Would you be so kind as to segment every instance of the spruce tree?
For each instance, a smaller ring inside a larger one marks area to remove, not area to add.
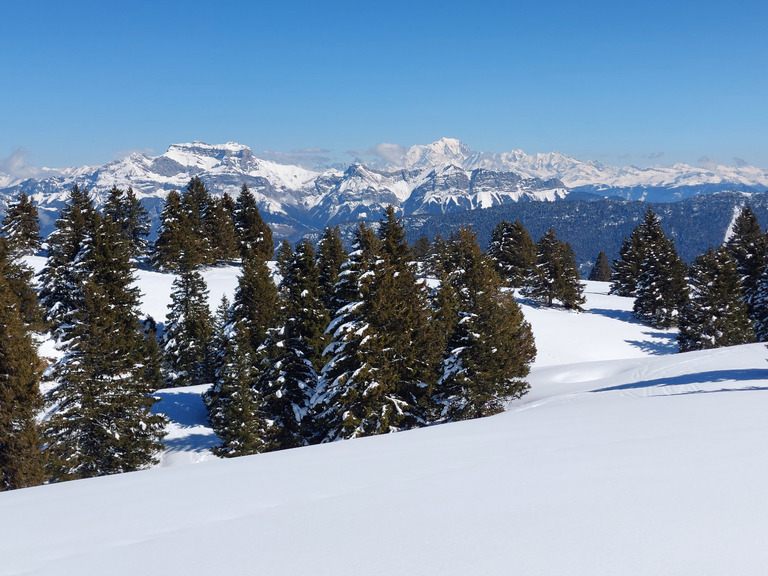
[[[306,444],[315,431],[308,415],[311,402],[317,391],[318,375],[324,364],[323,352],[327,343],[325,331],[329,321],[328,314],[320,298],[319,277],[314,248],[304,239],[297,247],[286,267],[281,286],[283,301],[280,326],[271,332],[264,350],[265,357],[263,374],[259,381],[260,393],[264,399],[263,412],[270,422],[267,439],[267,449],[273,450],[296,447]]]
[[[347,261],[348,257],[343,247],[338,227],[326,227],[317,247],[317,262],[319,270],[319,285],[321,297],[326,308],[331,312],[337,308],[333,302],[333,292],[343,265]]]
[[[557,299],[566,309],[581,310],[581,306],[584,302],[583,289],[572,249],[569,244],[559,241],[554,231],[551,227],[546,234],[536,243],[537,257],[537,265],[531,272],[524,289],[525,294],[551,307]]]
[[[725,245],[736,263],[743,287],[744,298],[750,317],[757,320],[760,315],[757,308],[761,307],[757,297],[759,280],[768,262],[768,239],[762,231],[754,211],[748,206],[743,208],[733,225],[732,233]]]
[[[150,258],[151,264],[157,269],[167,271],[178,271],[182,258],[189,250],[188,240],[189,230],[186,216],[182,208],[181,197],[178,191],[173,190],[168,193],[160,218],[160,224],[157,238],[154,244]]]
[[[641,227],[642,239],[646,255],[641,264],[635,291],[636,295],[633,310],[636,317],[647,324],[659,328],[666,328],[676,325],[678,312],[687,300],[687,288],[685,278],[686,271],[685,266],[677,254],[673,243],[663,232],[658,217],[649,210]]]
[[[322,377],[323,403],[330,416],[325,438],[329,440],[385,433],[423,425],[427,422],[431,390],[437,378],[439,348],[425,288],[416,276],[412,253],[405,240],[404,229],[390,206],[379,226],[378,237],[362,225],[357,233],[355,248],[337,283],[335,299],[340,303],[346,301],[331,324],[333,340],[328,349],[331,354]]]
[[[265,260],[271,260],[274,255],[274,247],[272,231],[262,218],[253,195],[244,183],[236,201],[234,212],[236,230],[240,248],[241,257],[244,261],[256,255]]]
[[[252,350],[257,351],[265,341],[268,330],[275,326],[279,307],[277,301],[278,291],[266,261],[255,252],[244,261],[233,303],[232,320],[238,323],[244,331]]]
[[[150,233],[150,219],[147,211],[130,186],[126,192],[113,185],[103,210],[105,216],[110,218],[117,224],[121,237],[130,245],[130,253],[133,258],[139,258],[147,252],[148,243],[147,239]]]
[[[500,222],[493,231],[488,250],[489,256],[493,258],[496,263],[497,269],[508,284],[513,287],[523,287],[532,270],[536,268],[537,258],[536,245],[520,221],[516,220],[513,224],[506,221]]]
[[[708,252],[698,257],[692,265],[689,276],[690,298],[680,311],[678,343],[680,352],[705,349],[741,344],[754,341],[754,333],[743,298],[741,281],[737,266],[730,252],[723,247],[717,251],[711,248]]]
[[[433,419],[439,422],[481,417],[502,411],[506,401],[523,395],[529,386],[523,379],[529,372],[529,366],[535,357],[536,352],[531,328],[511,294],[501,289],[502,283],[491,259],[482,252],[474,234],[469,228],[462,228],[446,243],[443,260],[442,284],[438,294],[439,323],[448,333],[441,375],[433,396]]]
[[[596,262],[592,269],[588,278],[590,281],[611,282],[612,278],[612,272],[609,260],[605,252],[601,251],[598,255]]]
[[[195,266],[211,264],[215,262],[213,245],[211,240],[212,213],[214,202],[208,189],[198,176],[191,178],[181,197],[181,206],[186,218],[186,223],[188,236],[186,240],[185,255],[189,263]]]
[[[145,379],[146,361],[137,311],[139,295],[134,283],[133,269],[130,263],[130,246],[121,236],[116,224],[109,218],[98,218],[93,239],[78,261],[86,273],[80,276],[79,300],[66,334],[67,353],[53,368],[57,383],[48,396],[53,413],[46,426],[47,451],[50,470],[53,480],[90,477],[141,469],[155,463],[164,433],[165,418],[149,412],[156,399],[150,396],[153,388]]]
[[[167,317],[163,341],[164,372],[167,386],[188,386],[213,382],[213,367],[211,363],[211,346],[213,334],[213,327],[208,300],[208,290],[204,279],[192,264],[185,259],[177,276],[172,285],[171,304]]]
[[[213,453],[220,457],[233,457],[258,453],[265,451],[268,423],[261,413],[264,402],[257,385],[260,372],[261,360],[260,355],[251,349],[247,331],[239,323],[228,323],[221,339],[222,347],[219,352],[218,365],[215,384],[203,396],[209,411],[209,421],[221,444],[213,448]]]
[[[6,239],[0,237],[0,490],[21,488],[41,484],[45,479],[41,446],[40,430],[36,417],[43,404],[39,388],[39,381],[41,374],[41,363],[31,337],[29,328],[25,322],[20,300],[8,279],[8,270],[15,265],[10,257]]]
[[[37,207],[25,193],[21,192],[15,202],[11,203],[7,206],[6,213],[2,223],[2,235],[6,238],[7,248],[14,256],[32,255],[40,249],[42,241],[40,234],[40,230]]]
[[[657,218],[650,208],[644,217],[644,222],[637,226],[629,237],[625,239],[620,249],[620,258],[613,263],[610,293],[626,297],[635,297],[636,289],[641,266],[647,255],[647,250],[645,234],[655,226]]]
[[[213,199],[206,214],[205,226],[212,250],[212,259],[218,262],[227,262],[239,258],[239,249],[234,220],[234,213],[235,205],[233,199],[226,193],[218,200]]]
[[[48,238],[49,250],[46,264],[40,274],[40,303],[44,311],[44,320],[48,322],[56,338],[61,338],[67,324],[71,322],[73,314],[78,307],[80,298],[82,268],[77,266],[77,260],[88,248],[92,241],[97,219],[97,214],[86,191],[80,190],[76,184],[71,192],[52,233]]]

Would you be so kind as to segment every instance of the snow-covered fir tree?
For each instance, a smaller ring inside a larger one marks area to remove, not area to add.
[[[46,450],[51,477],[56,480],[97,476],[140,469],[153,464],[162,445],[160,441],[164,433],[165,418],[150,411],[156,399],[151,396],[153,388],[145,379],[146,362],[138,316],[138,290],[132,286],[134,279],[130,258],[130,248],[111,219],[96,216],[95,230],[87,249],[77,258],[81,269],[76,307],[66,328],[66,353],[54,368],[56,385],[48,395],[52,415],[46,423]]]
[[[581,306],[584,302],[583,289],[572,249],[569,244],[563,242],[558,239],[553,229],[549,228],[548,232],[536,243],[537,258],[536,265],[531,271],[522,293],[551,307],[557,301],[568,309],[581,310]]]
[[[313,246],[305,239],[292,251],[290,261],[286,263],[281,286],[282,305],[279,326],[270,333],[264,348],[264,367],[259,383],[259,391],[264,400],[263,412],[270,423],[266,438],[268,450],[296,447],[307,444],[314,433],[314,427],[308,414],[311,402],[317,393],[318,375],[324,364],[323,352],[327,343],[325,330],[329,322],[328,313],[320,298],[319,275]]]
[[[74,185],[55,225],[55,229],[48,238],[49,249],[46,264],[40,274],[40,303],[44,313],[44,320],[49,323],[55,337],[62,338],[67,326],[72,320],[72,316],[78,308],[82,296],[80,292],[83,286],[82,277],[83,269],[77,265],[78,259],[87,251],[92,242],[97,219],[97,214],[87,192]]]
[[[532,332],[512,294],[502,290],[502,282],[490,258],[482,252],[474,234],[469,228],[462,228],[452,236],[444,248],[442,281],[438,296],[438,319],[447,336],[441,375],[434,392],[432,403],[433,419],[440,421],[459,420],[487,416],[501,411],[506,401],[523,395],[529,386],[523,379],[529,372],[529,367],[536,353]]]
[[[737,266],[730,252],[723,247],[716,251],[712,249],[697,258],[691,267],[688,280],[689,286],[689,300],[680,310],[678,343],[680,352],[705,349],[742,344],[754,341],[754,332],[743,297],[741,281]]]
[[[8,204],[2,224],[2,234],[6,239],[8,249],[14,256],[32,255],[40,249],[42,241],[40,230],[38,212],[36,204],[22,191],[15,201]]]
[[[333,300],[334,287],[338,281],[342,266],[347,261],[348,257],[343,247],[338,227],[326,227],[317,247],[317,262],[319,270],[319,284],[321,296],[325,306],[330,311],[337,308]]]
[[[768,237],[763,233],[757,218],[751,207],[745,206],[735,220],[730,237],[726,241],[725,246],[732,256],[737,266],[743,288],[743,296],[749,315],[759,326],[759,341],[765,341],[768,335],[762,328],[763,323],[760,318],[764,313],[760,310],[767,305],[758,297],[760,279],[768,263]]]
[[[113,185],[103,209],[104,216],[111,218],[117,225],[122,238],[129,243],[132,258],[138,258],[146,254],[148,246],[148,238],[151,226],[149,215],[131,187],[124,191]]]
[[[188,250],[187,243],[187,219],[181,204],[181,195],[175,190],[171,190],[166,197],[164,206],[160,216],[160,223],[157,237],[153,246],[150,261],[155,268],[166,271],[175,271],[179,268],[183,254]]]
[[[385,433],[421,425],[426,422],[427,397],[435,365],[428,360],[435,347],[430,338],[429,311],[424,290],[407,261],[411,258],[400,223],[395,220],[393,210],[388,210],[380,229],[380,238],[363,225],[358,228],[350,260],[342,267],[334,298],[340,305],[329,327],[333,339],[327,350],[329,359],[323,370],[315,419],[321,432],[321,439],[326,441]]]
[[[645,248],[645,257],[641,263],[635,291],[636,295],[633,310],[636,317],[651,326],[664,328],[676,325],[679,310],[687,301],[687,290],[685,278],[686,267],[677,254],[673,243],[663,232],[658,217],[649,210],[642,225],[642,241]]]
[[[244,261],[251,258],[256,254],[264,260],[272,260],[274,252],[274,244],[272,230],[263,220],[260,214],[255,198],[244,183],[236,200],[234,211],[235,225],[241,256]]]
[[[492,234],[491,241],[488,248],[488,255],[494,259],[498,271],[508,284],[513,287],[523,287],[537,263],[537,256],[536,245],[521,222],[517,220],[513,223],[503,221],[498,224]]]
[[[650,233],[655,226],[658,219],[650,208],[646,213],[643,222],[634,228],[630,236],[624,240],[619,252],[620,258],[613,263],[610,293],[627,297],[635,297],[641,265],[647,256],[647,242],[646,235]]]
[[[41,445],[40,428],[37,422],[37,415],[43,404],[39,386],[41,364],[22,310],[22,303],[15,289],[12,269],[16,266],[5,238],[0,238],[0,490],[15,489],[41,484],[45,479]]]
[[[172,285],[171,304],[167,317],[163,337],[163,365],[166,382],[170,386],[186,386],[213,382],[213,368],[211,360],[211,347],[213,332],[213,325],[208,300],[208,290],[204,279],[196,269],[194,264],[183,260],[177,276]]]

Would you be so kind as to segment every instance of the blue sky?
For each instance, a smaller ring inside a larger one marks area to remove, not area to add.
[[[171,2],[138,0],[130,2],[12,2],[0,9],[0,170],[20,172],[35,166],[57,167],[104,163],[136,150],[162,154],[170,143],[198,140],[210,143],[234,141],[249,145],[257,155],[319,157],[347,161],[380,143],[424,144],[445,136],[459,138],[475,150],[494,152],[522,149],[529,153],[557,150],[578,158],[633,165],[715,162],[768,167],[768,9],[765,2],[534,2],[453,2],[449,1],[327,2]]]

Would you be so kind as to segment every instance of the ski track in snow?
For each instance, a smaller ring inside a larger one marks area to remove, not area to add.
[[[497,416],[395,434],[222,461],[209,455],[216,438],[206,425],[199,387],[161,390],[156,408],[173,419],[162,462],[153,470],[0,493],[0,575],[244,574],[317,575],[546,575],[647,574],[702,575],[762,574],[768,561],[765,440],[768,435],[768,353],[762,343],[676,355],[675,331],[653,330],[631,319],[631,300],[607,295],[607,284],[587,282],[587,308],[581,314],[522,304],[533,328],[539,353],[530,375],[531,391]],[[161,319],[172,279],[142,270],[143,311]],[[207,269],[213,309],[221,294],[234,292],[236,269]]]

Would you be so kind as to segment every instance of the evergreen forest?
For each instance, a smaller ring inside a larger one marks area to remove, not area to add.
[[[23,193],[7,207],[0,240],[0,490],[143,469],[155,464],[163,447],[166,418],[151,411],[161,388],[205,385],[203,400],[220,443],[213,452],[220,457],[232,457],[399,431],[495,414],[528,390],[526,378],[537,353],[533,334],[518,302],[579,312],[586,301],[574,249],[550,226],[535,240],[520,220],[495,222],[485,251],[474,228],[465,225],[409,244],[404,223],[390,206],[376,223],[356,223],[348,250],[338,227],[325,229],[320,239],[278,243],[262,218],[255,197],[244,184],[237,197],[213,195],[199,178],[193,178],[184,190],[168,193],[156,239],[149,241],[150,218],[133,190],[114,187],[102,207],[98,209],[87,191],[74,186],[50,236],[42,242],[35,204]],[[768,240],[753,209],[743,207],[726,242],[713,246],[686,266],[652,206],[625,239],[612,263],[599,243],[589,280],[609,282],[611,294],[633,298],[636,321],[658,328],[677,327],[680,352],[768,340]],[[174,274],[171,302],[166,318],[141,317],[136,276],[138,266]],[[233,263],[241,268],[232,301],[211,302],[200,268]],[[62,353],[55,359],[40,358],[37,345],[51,338]],[[36,277],[23,258],[36,253],[45,255],[45,265]]]

